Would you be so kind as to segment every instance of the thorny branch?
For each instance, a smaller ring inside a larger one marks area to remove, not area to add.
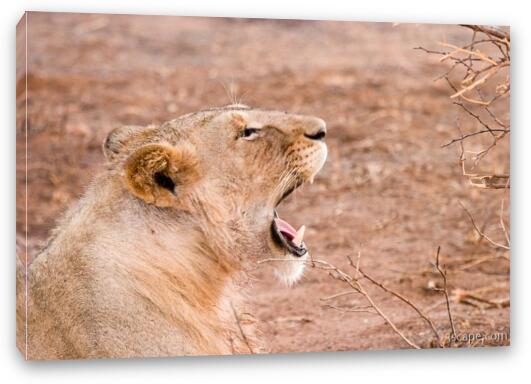
[[[326,302],[326,307],[331,308],[344,313],[369,313],[379,315],[391,328],[394,332],[412,348],[419,349],[419,345],[407,337],[383,311],[368,292],[363,284],[363,280],[367,280],[372,284],[387,293],[395,297],[413,309],[422,320],[426,322],[434,336],[436,345],[442,349],[446,346],[440,335],[439,331],[431,319],[427,316],[425,311],[420,308],[408,298],[385,285],[367,273],[360,266],[361,254],[359,251],[356,263],[351,257],[347,256],[350,267],[355,271],[352,275],[326,261],[313,259],[304,261],[293,259],[285,259],[271,258],[258,261],[258,264],[277,262],[284,262],[288,261],[293,262],[303,263],[315,269],[326,271],[334,279],[341,281],[349,286],[349,290],[344,291],[319,299]],[[448,292],[446,271],[440,264],[440,245],[437,250],[435,261],[435,266],[443,281],[443,287],[434,290],[443,292],[447,309],[448,317],[451,330],[452,339],[455,340],[457,334],[450,305],[450,297]],[[331,303],[329,302],[350,295],[361,295],[368,304],[363,306],[341,305]],[[489,301],[488,305],[496,305],[501,306],[505,303]],[[469,291],[467,298],[476,298]]]
[[[348,258],[351,266],[355,269],[356,275],[351,275],[326,261],[313,259],[304,261],[293,259],[286,259],[270,258],[258,261],[258,264],[286,261],[304,263],[310,267],[328,272],[329,276],[346,284],[352,290],[353,294],[359,294],[368,302],[368,306],[351,308],[344,308],[333,305],[327,305],[330,307],[345,312],[366,312],[375,313],[381,317],[391,328],[395,333],[411,347],[415,349],[420,349],[420,347],[406,336],[383,311],[366,290],[361,280],[362,274],[359,269],[359,262],[357,268],[350,258]],[[335,295],[326,299],[339,297],[339,295]],[[360,258],[361,254],[358,254],[358,262]],[[342,292],[340,295],[346,294],[346,292]]]
[[[445,148],[458,143],[461,149],[459,159],[463,175],[467,177],[473,186],[485,189],[510,189],[509,173],[480,173],[476,170],[479,162],[486,158],[501,140],[508,140],[510,129],[508,97],[510,96],[510,84],[509,71],[511,63],[510,52],[510,33],[497,27],[476,25],[460,25],[472,31],[472,38],[469,43],[461,46],[445,43],[439,44],[446,50],[432,50],[421,47],[417,48],[431,55],[440,56],[439,62],[451,62],[450,67],[435,80],[444,79],[452,91],[450,98],[468,117],[468,122],[476,123],[464,129],[458,124],[459,136],[453,138],[440,147]],[[478,235],[497,248],[510,249],[509,231],[503,218],[504,210],[504,197],[501,202],[499,223],[507,245],[494,241],[479,228],[470,212],[461,204]],[[490,137],[490,143],[482,149],[474,152],[465,150],[466,143],[481,137]],[[473,164],[470,172],[466,170],[466,157],[470,153]]]
[[[329,276],[335,279],[346,283],[350,289],[336,294],[321,298],[321,300],[326,302],[326,307],[347,313],[370,313],[379,315],[391,328],[396,334],[410,346],[416,349],[420,348],[416,343],[409,339],[383,311],[366,290],[362,281],[364,279],[389,294],[395,297],[413,309],[422,320],[426,322],[434,336],[437,346],[441,348],[446,347],[434,323],[419,306],[414,303],[408,298],[388,287],[364,271],[360,266],[361,253],[359,252],[356,264],[351,257],[347,257],[350,267],[354,269],[354,274],[350,274],[326,261],[313,259],[305,261],[301,261],[293,259],[280,259],[272,258],[259,261],[258,264],[283,261],[298,262],[302,262],[310,267],[328,272]],[[441,269],[439,263],[440,246],[437,252],[435,265],[442,277],[444,282],[442,290],[445,295],[450,325],[454,338],[456,333],[452,315],[451,313],[446,278],[446,272]],[[368,303],[368,305],[360,306],[342,306],[328,303],[330,301],[346,296],[360,294]]]
[[[496,102],[508,97],[510,92],[509,68],[511,63],[510,56],[510,36],[508,32],[495,27],[475,25],[461,25],[473,32],[472,41],[462,46],[446,43],[439,44],[447,50],[434,50],[421,47],[415,48],[432,55],[440,55],[439,62],[452,62],[448,70],[435,80],[444,79],[453,91],[450,97],[471,119],[480,125],[481,129],[472,129],[442,145],[443,149],[455,143],[462,143],[466,140],[488,134],[491,138],[491,144],[482,150],[473,154],[474,168],[496,145],[500,140],[506,138],[510,131],[510,127],[508,115],[508,107],[504,104],[501,109],[493,107]],[[474,185],[484,188],[504,188],[507,180],[505,176],[498,180],[500,175],[496,174],[480,175],[480,179],[470,180]],[[459,72],[463,74],[457,84],[451,78],[459,77]],[[489,83],[494,79],[496,83],[493,91]],[[485,92],[490,97],[485,97]],[[503,114],[503,119],[499,114]]]

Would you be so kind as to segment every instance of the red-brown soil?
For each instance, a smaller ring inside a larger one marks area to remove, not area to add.
[[[445,337],[450,331],[443,294],[429,289],[427,285],[442,283],[432,266],[437,245],[442,247],[441,258],[448,268],[449,291],[488,288],[478,294],[493,300],[509,296],[509,263],[503,259],[473,264],[485,256],[504,255],[476,236],[459,200],[468,208],[485,231],[496,241],[504,241],[498,218],[503,190],[475,190],[461,173],[458,146],[441,149],[441,145],[456,136],[457,107],[451,104],[446,83],[432,80],[446,68],[436,58],[416,50],[416,46],[437,47],[437,41],[467,42],[469,32],[457,26],[397,25],[377,23],[254,20],[29,13],[28,30],[28,73],[19,65],[17,76],[17,234],[22,258],[25,233],[25,147],[24,82],[28,82],[28,185],[28,246],[30,259],[38,252],[61,213],[82,194],[84,187],[104,161],[100,146],[107,132],[118,125],[160,123],[195,110],[231,103],[226,87],[249,105],[321,116],[328,124],[329,159],[313,185],[305,186],[280,206],[281,215],[295,225],[307,224],[306,240],[314,258],[326,260],[349,271],[346,256],[361,253],[363,270],[424,308]],[[379,316],[368,313],[345,313],[328,307],[320,299],[347,289],[323,271],[309,269],[301,282],[290,289],[278,284],[267,267],[259,271],[251,296],[272,352],[401,348],[408,347]],[[453,313],[459,333],[509,334],[509,307],[484,309],[452,300]],[[427,327],[410,308],[367,282],[363,285],[393,322],[422,347],[432,346],[433,338]],[[508,158],[508,145],[500,144],[493,155],[493,166],[503,170]],[[353,295],[338,299],[337,304],[363,304],[360,297]],[[507,339],[485,341],[485,345],[509,344]]]

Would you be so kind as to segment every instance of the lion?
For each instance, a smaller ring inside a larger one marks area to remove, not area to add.
[[[327,155],[325,122],[321,118],[251,108],[243,105],[232,105],[188,114],[157,126],[125,126],[110,131],[103,145],[106,166],[94,178],[79,201],[60,220],[47,245],[26,270],[19,261],[17,276],[17,346],[28,359],[122,358],[191,355],[217,355],[265,352],[265,348],[253,319],[243,313],[246,307],[245,293],[250,271],[260,259],[278,259],[274,264],[276,274],[286,284],[292,284],[300,278],[309,253],[303,240],[304,226],[296,230],[275,212],[278,204],[303,183],[310,182],[324,165]]]

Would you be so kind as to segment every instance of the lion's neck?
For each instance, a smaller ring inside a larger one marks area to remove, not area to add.
[[[91,249],[91,257],[98,266],[98,273],[108,275],[129,285],[155,313],[159,314],[182,330],[201,350],[216,353],[230,353],[247,348],[236,348],[239,332],[235,320],[236,313],[242,308],[242,287],[244,279],[239,259],[230,254],[229,234],[223,225],[214,226],[209,223],[202,225],[187,217],[171,217],[129,199],[121,199],[117,205],[116,190],[104,183],[99,183],[97,188],[91,189],[76,210],[67,217],[69,231],[60,237],[69,237],[76,231],[76,236],[90,238],[93,243],[84,248]],[[108,198],[114,194],[114,198],[111,206]],[[88,228],[86,222],[92,223]]]
[[[210,350],[214,353],[231,353],[236,350],[233,344],[237,342],[238,336],[235,332],[235,314],[243,304],[241,291],[244,279],[238,261],[227,254],[229,248],[224,248],[224,242],[212,242],[217,233],[205,233],[202,229],[187,222],[170,223],[162,221],[157,217],[146,216],[132,228],[126,224],[131,220],[124,216],[122,223],[115,226],[113,238],[118,237],[122,240],[114,245],[114,261],[122,266],[123,276],[133,286],[134,290],[169,321],[176,324],[187,332],[203,350]],[[107,250],[113,245],[107,243]]]

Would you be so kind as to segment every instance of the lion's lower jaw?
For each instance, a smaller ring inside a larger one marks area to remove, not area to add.
[[[294,257],[290,255],[286,256],[286,260],[278,262],[275,266],[274,273],[279,281],[287,286],[291,286],[298,282],[303,275],[305,267],[306,261],[309,257],[309,253],[307,253],[301,257]]]

